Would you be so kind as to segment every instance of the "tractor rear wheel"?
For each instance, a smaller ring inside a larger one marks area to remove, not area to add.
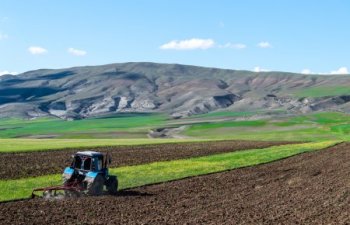
[[[109,177],[106,183],[106,187],[109,194],[114,195],[116,195],[118,190],[118,180],[116,176],[109,176]]]
[[[88,195],[99,195],[103,194],[104,178],[100,175],[98,175],[94,180],[92,183],[88,183],[87,187],[88,193]]]

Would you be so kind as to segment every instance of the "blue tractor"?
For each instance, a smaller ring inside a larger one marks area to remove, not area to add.
[[[44,197],[48,197],[64,195],[69,196],[92,195],[94,196],[103,194],[105,190],[110,194],[114,195],[117,194],[118,186],[118,181],[117,176],[109,175],[108,165],[111,163],[111,159],[109,155],[98,152],[92,151],[82,151],[78,152],[72,156],[73,160],[70,166],[65,168],[63,175],[63,185],[43,188],[38,188],[33,190],[32,197],[39,196],[34,193],[42,191]]]

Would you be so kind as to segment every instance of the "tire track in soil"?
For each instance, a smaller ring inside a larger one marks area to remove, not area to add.
[[[93,148],[94,151],[109,152],[112,157],[112,162],[111,167],[116,167],[132,165],[144,164],[152,162],[180,159],[192,157],[204,156],[212,154],[222,153],[240,150],[271,147],[270,146],[286,144],[295,142],[274,142],[252,141],[212,141],[210,142],[176,143],[168,144],[145,145],[131,146],[123,146],[103,147]],[[20,178],[62,173],[64,167],[70,165],[71,160],[70,156],[77,151],[86,149],[91,150],[92,148],[71,149],[52,151],[46,151],[19,153],[0,153],[0,160],[2,167],[0,171],[0,179],[16,179]]]
[[[118,196],[89,197],[49,201],[40,199],[5,203],[0,204],[0,224],[109,224],[348,224],[350,217],[349,205],[350,201],[350,143],[342,143],[324,150],[299,155],[267,164],[181,180],[122,191]]]

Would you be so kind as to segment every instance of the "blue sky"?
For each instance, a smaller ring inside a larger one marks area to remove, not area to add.
[[[20,72],[42,68],[58,68],[87,65],[95,65],[119,62],[144,61],[187,64],[212,67],[253,70],[257,71],[266,70],[312,73],[347,73],[350,66],[350,45],[349,41],[350,1],[344,0],[327,0],[323,1],[309,0],[240,0],[207,0],[126,0],[122,1],[112,0],[95,1],[89,0],[0,0],[0,73],[11,72]]]

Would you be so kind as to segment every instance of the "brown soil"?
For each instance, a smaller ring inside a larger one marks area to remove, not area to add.
[[[263,148],[275,145],[287,144],[288,142],[235,141],[234,141],[215,141],[211,142],[191,143],[164,144],[135,146],[102,147],[94,149],[96,151],[109,152],[113,158],[111,167],[142,164],[152,162],[178,159],[191,157],[202,156],[218,153],[228,152],[245,149]],[[17,153],[4,153],[0,154],[1,169],[0,170],[0,179],[12,179],[60,173],[62,172],[64,167],[69,165],[71,161],[71,157],[70,156],[79,150],[85,150],[83,149],[68,149],[64,150],[39,152]]]
[[[38,199],[5,203],[0,204],[0,224],[143,224],[349,224],[350,218],[350,143],[343,143],[325,150],[300,155],[268,164],[186,179],[155,185],[141,187],[121,192],[118,196],[87,197],[75,199],[53,200],[53,201]]]

